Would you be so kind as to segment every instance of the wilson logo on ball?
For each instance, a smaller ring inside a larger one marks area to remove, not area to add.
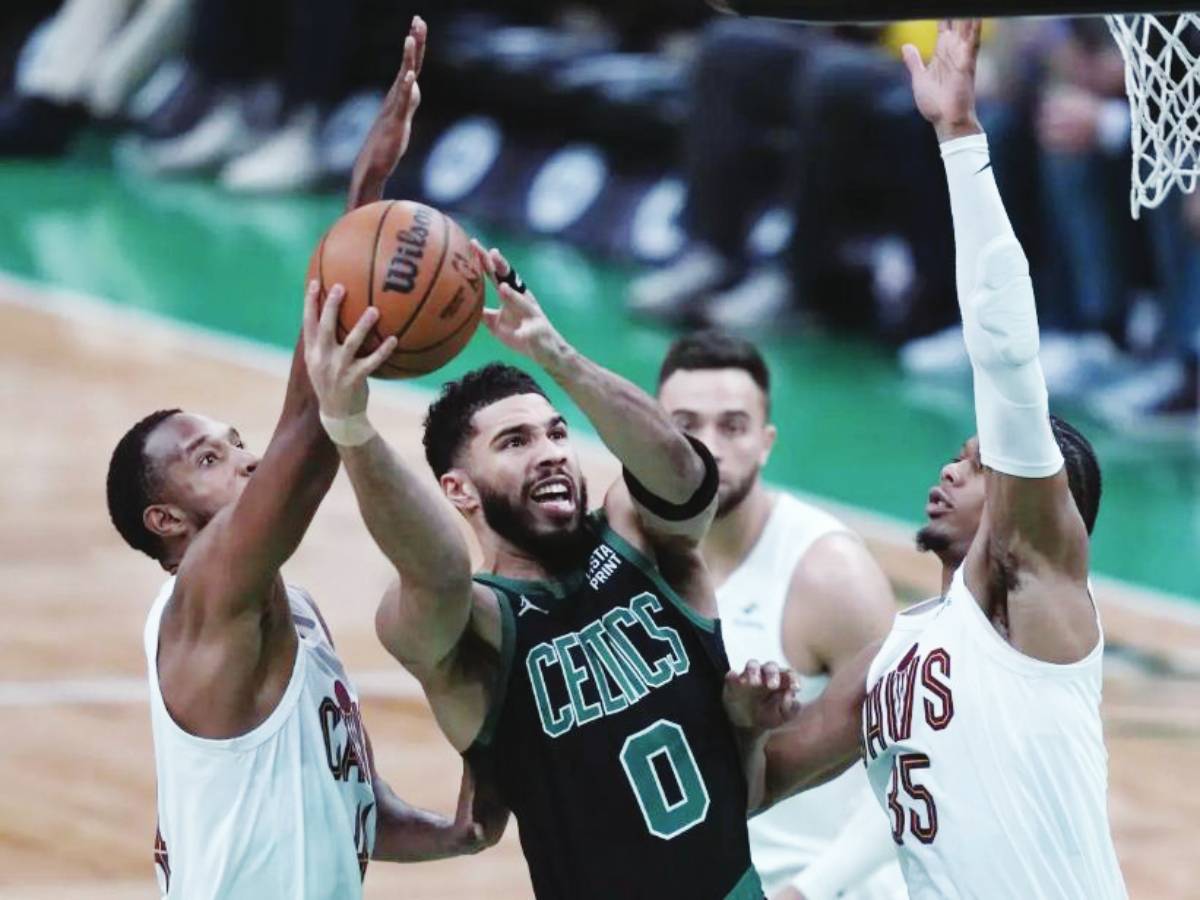
[[[432,223],[432,210],[418,206],[414,215],[411,227],[396,232],[397,245],[389,263],[383,290],[410,294],[414,288],[420,261],[424,254]]]

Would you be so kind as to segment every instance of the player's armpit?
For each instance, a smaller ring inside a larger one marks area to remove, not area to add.
[[[304,363],[301,345],[296,346],[283,411],[269,445],[237,501],[214,517],[187,553],[179,569],[180,584],[188,596],[194,592],[204,597],[203,616],[215,615],[226,618],[263,608],[273,594],[269,589],[278,576],[280,567],[295,551],[337,472],[338,454],[320,424],[317,404]]]
[[[1087,530],[1070,490],[1067,470],[1063,468],[1047,478],[1030,478],[1007,474],[993,469],[986,469],[988,503],[985,508],[990,542],[994,550],[999,550],[1032,568],[1045,564],[1083,584],[1088,579],[1089,539]]]

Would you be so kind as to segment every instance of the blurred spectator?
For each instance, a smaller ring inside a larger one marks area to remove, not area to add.
[[[185,32],[191,0],[67,0],[45,26],[38,29],[25,47],[11,93],[0,103],[0,155],[50,155],[60,153],[90,114],[104,119],[113,116],[154,67],[173,51]],[[18,11],[30,9],[30,4],[20,4]]]
[[[148,123],[149,141],[142,147],[142,163],[150,172],[179,173],[219,169],[219,180],[230,188],[248,190],[288,190],[310,186],[320,177],[317,138],[320,114],[342,95],[353,49],[354,28],[362,0],[326,4],[315,0],[259,0],[253,4],[237,0],[200,0],[187,48],[185,74]]]
[[[1175,192],[1161,208],[1147,212],[1137,224],[1129,218],[1129,107],[1124,92],[1124,62],[1103,24],[1082,20],[1072,23],[1071,39],[1064,43],[1044,93],[1037,121],[1047,202],[1046,215],[1055,228],[1073,306],[1074,364],[1060,373],[1059,393],[1089,392],[1091,409],[1111,421],[1124,424],[1163,418],[1191,417],[1197,413],[1196,357],[1200,346],[1200,242],[1184,221],[1184,199]],[[1161,325],[1144,351],[1134,371],[1116,379],[1111,353],[1095,353],[1103,334],[1125,343],[1134,303],[1140,288],[1150,288],[1161,312]]]
[[[834,238],[854,229],[867,234],[893,226],[908,233],[937,228],[938,213],[908,199],[922,195],[945,196],[925,129],[919,129],[903,69],[893,53],[876,43],[885,32],[870,28],[819,29],[757,20],[718,19],[706,30],[693,78],[691,114],[684,137],[688,199],[683,221],[690,241],[676,261],[635,281],[630,290],[629,306],[634,313],[672,321],[701,320],[730,329],[764,325],[813,297],[818,269],[835,253]],[[753,218],[772,197],[785,197],[793,217],[790,242],[784,251],[755,262],[746,249]],[[782,155],[783,171],[775,164]]]

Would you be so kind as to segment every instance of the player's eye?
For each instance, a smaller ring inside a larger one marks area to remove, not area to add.
[[[215,463],[217,458],[215,454],[211,452],[206,452],[199,457],[199,464],[204,467],[212,466]]]
[[[556,428],[551,430],[550,435],[551,439],[556,441],[565,440],[567,437],[567,430],[564,428]]]
[[[523,446],[525,442],[523,436],[517,435],[513,435],[504,440],[501,445],[501,449],[509,449]]]
[[[675,426],[686,432],[689,431],[694,430],[695,424],[690,417],[681,416],[677,416],[672,419]]]

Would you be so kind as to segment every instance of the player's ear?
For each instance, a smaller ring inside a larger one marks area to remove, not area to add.
[[[777,429],[774,424],[769,423],[764,426],[764,434],[763,451],[760,460],[760,466],[765,466],[769,459],[778,435]]]
[[[146,508],[143,513],[143,523],[150,532],[161,537],[177,537],[186,534],[189,526],[185,515],[180,508],[171,504],[155,504]]]
[[[480,504],[479,494],[473,482],[462,469],[453,468],[449,470],[440,477],[439,482],[445,496],[458,511],[466,516],[479,509]]]

